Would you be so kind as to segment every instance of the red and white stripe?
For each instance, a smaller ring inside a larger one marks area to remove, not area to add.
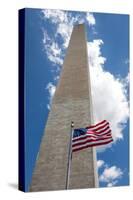
[[[72,140],[72,150],[73,152],[81,150],[86,148],[95,146],[104,145],[109,143],[113,141],[111,133],[111,130],[109,126],[109,122],[108,122],[105,120],[95,125],[93,125],[85,128],[87,128],[88,129],[85,135],[77,136],[79,137],[74,137]]]

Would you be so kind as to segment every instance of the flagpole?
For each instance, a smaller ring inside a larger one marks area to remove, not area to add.
[[[75,122],[71,122],[71,130],[70,137],[69,146],[68,159],[67,168],[66,183],[66,189],[69,189],[69,185],[70,173],[71,168],[72,154],[72,143],[73,133],[74,129],[73,131],[74,123]]]

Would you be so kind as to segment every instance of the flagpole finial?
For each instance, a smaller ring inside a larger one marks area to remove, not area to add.
[[[74,122],[72,120],[71,122],[71,126],[73,129],[74,125]]]

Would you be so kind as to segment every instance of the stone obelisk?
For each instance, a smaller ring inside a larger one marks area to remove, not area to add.
[[[75,126],[73,127],[78,128],[85,127],[93,123],[92,114],[92,107],[91,90],[89,69],[88,62],[87,44],[86,37],[85,28],[83,24],[79,24],[74,27],[70,40],[66,56],[64,62],[62,70],[55,94],[53,98],[51,108],[47,122],[44,135],[41,142],[39,154],[37,159],[35,168],[33,174],[30,190],[31,191],[59,190],[66,189],[67,164],[68,158],[68,152],[70,133],[71,121],[74,121]],[[69,187],[70,189],[89,188],[98,187],[97,171],[96,166],[96,153],[94,148],[90,148],[77,152],[73,153],[73,156],[71,165],[71,169]]]

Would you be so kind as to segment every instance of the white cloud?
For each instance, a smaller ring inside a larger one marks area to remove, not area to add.
[[[107,184],[107,187],[111,187],[117,184],[122,177],[124,173],[120,168],[114,165],[113,166],[109,166],[107,163],[106,164],[104,160],[99,160],[98,159],[97,164],[98,169],[102,169],[102,173],[99,176],[99,181]]]
[[[49,60],[54,64],[61,65],[63,64],[63,59],[62,61],[61,55],[62,51],[61,53],[61,49],[58,44],[58,43],[53,40],[55,39],[50,38],[46,30],[42,33],[44,34],[43,40],[44,48]]]
[[[102,120],[103,119],[107,119],[110,123],[114,140],[122,139],[123,137],[123,131],[124,125],[129,117],[129,113],[128,102],[125,91],[127,81],[124,82],[123,80],[117,78],[112,74],[111,73],[104,70],[104,64],[106,60],[106,58],[102,56],[101,51],[101,45],[103,45],[103,41],[101,40],[95,40],[92,42],[88,43],[88,52],[89,62],[91,77],[92,91],[93,105],[94,119],[95,123]],[[125,80],[127,79],[126,77]]]
[[[62,46],[64,47],[62,48],[67,48],[68,46],[68,42],[69,44],[70,37],[72,30],[73,27],[71,23],[69,25],[64,23],[61,23],[60,25],[59,23],[56,34],[60,34],[60,35],[64,41]]]
[[[56,89],[56,86],[51,82],[49,82],[46,87],[46,88],[48,91],[50,96],[49,97],[50,102],[47,106],[47,107],[50,111],[50,107],[52,100],[53,97]]]
[[[86,18],[90,26],[93,25],[97,24],[96,23],[94,16],[92,13],[87,13],[86,16]]]
[[[113,186],[117,184],[118,180],[122,178],[123,174],[122,170],[116,166],[112,166],[110,167],[106,167],[103,172],[99,177],[99,181],[102,182],[103,182],[107,183],[108,188],[109,187]]]
[[[46,87],[46,88],[49,92],[50,96],[51,99],[53,97],[56,89],[56,86],[52,84],[54,83],[49,82]]]
[[[103,160],[99,160],[98,159],[97,164],[98,169],[104,166],[105,162]]]
[[[96,23],[95,19],[93,14],[88,12],[87,13],[85,12],[76,12],[75,10],[75,14],[76,14],[73,18],[72,13],[73,12],[60,10],[49,9],[51,10],[46,9],[48,10],[42,10],[43,16],[45,18],[49,20],[53,23],[57,25],[59,24],[57,23],[62,24],[66,24],[71,25],[70,24],[72,25],[76,23],[84,23],[86,22],[91,26],[95,25]]]
[[[46,10],[42,10],[42,12],[45,18],[49,19],[51,22],[56,24],[57,23],[66,23],[68,21],[67,12],[66,12],[62,10],[47,9]]]
[[[98,67],[103,66],[106,60],[106,58],[101,55],[101,45],[102,45],[104,44],[102,40],[100,39],[96,39],[98,40],[93,40],[93,42],[89,42],[88,45],[88,53],[89,63],[90,67],[96,67],[94,68]]]
[[[107,187],[111,187],[115,186],[118,182],[118,180],[114,180],[116,181],[113,181],[107,184]]]

